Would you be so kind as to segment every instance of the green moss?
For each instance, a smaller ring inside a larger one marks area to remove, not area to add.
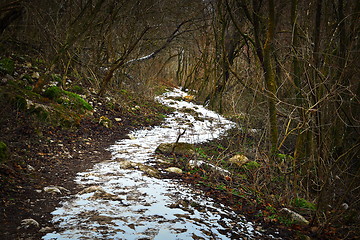
[[[86,109],[90,111],[94,108],[86,101],[80,96],[77,94],[72,92],[64,91],[64,92],[68,97],[72,98],[73,101],[81,107]]]
[[[295,207],[304,208],[314,210],[316,209],[314,204],[310,202],[303,198],[296,198],[292,200],[291,204]]]
[[[0,163],[6,160],[8,156],[8,150],[7,146],[4,142],[0,141]]]
[[[47,88],[43,94],[43,96],[48,97],[48,98],[56,101],[58,99],[62,96],[64,91],[60,88],[56,86],[52,86],[48,88]]]
[[[61,104],[74,110],[80,110],[82,109],[91,110],[93,109],[91,105],[80,96],[78,94],[71,92],[62,90],[62,89],[56,86],[52,86],[48,88],[47,88],[43,94],[43,96],[48,97],[48,98],[53,100],[60,104]]]
[[[249,170],[253,170],[259,168],[261,166],[258,162],[254,161],[250,161],[244,165],[244,168]]]
[[[0,59],[0,72],[7,74],[8,74],[12,75],[14,72],[15,66],[14,61],[10,60],[12,59],[6,58],[2,58],[4,59]]]

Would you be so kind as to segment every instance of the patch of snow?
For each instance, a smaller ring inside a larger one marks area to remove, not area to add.
[[[58,231],[46,234],[42,239],[124,239],[191,239],[195,237],[201,239],[232,239],[241,237],[248,239],[262,234],[255,230],[253,224],[224,205],[217,203],[175,180],[153,178],[147,175],[139,169],[125,169],[118,160],[144,164],[156,160],[154,152],[158,144],[166,142],[175,142],[179,134],[186,130],[180,141],[191,143],[199,143],[211,140],[220,136],[236,125],[216,113],[194,103],[183,101],[175,101],[174,98],[181,97],[187,94],[179,89],[175,89],[158,97],[157,100],[163,104],[179,109],[186,108],[196,112],[201,119],[183,111],[176,111],[167,117],[164,124],[150,129],[144,129],[131,132],[128,139],[120,140],[110,147],[112,154],[112,161],[106,161],[97,164],[91,169],[86,172],[77,174],[76,182],[82,185],[86,190],[65,199],[61,206],[52,213],[54,222],[57,226]],[[92,197],[98,191],[89,190],[100,189],[112,196],[118,196],[121,201]],[[180,200],[188,203],[186,207],[171,207]]]

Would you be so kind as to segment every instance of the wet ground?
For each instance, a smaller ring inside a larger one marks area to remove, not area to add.
[[[201,106],[182,100],[186,93],[176,89],[159,97],[159,101],[178,110],[169,116],[161,126],[132,132],[127,139],[120,140],[110,147],[113,159],[96,164],[93,168],[85,172],[78,173],[76,180],[82,190],[77,194],[64,197],[62,205],[53,212],[53,221],[57,230],[47,234],[42,239],[256,239],[276,238],[256,230],[257,226],[229,208],[206,197],[200,192],[174,179],[165,179],[157,178],[156,172],[165,170],[153,168],[153,163],[160,160],[154,154],[155,149],[160,143],[175,142],[181,133],[186,132],[180,138],[180,142],[197,143],[204,142],[218,137],[235,125],[213,112],[207,110]]]

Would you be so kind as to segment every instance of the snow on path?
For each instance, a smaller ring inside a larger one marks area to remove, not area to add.
[[[59,208],[53,212],[53,221],[58,227],[58,231],[47,234],[42,238],[46,240],[55,239],[160,239],[168,240],[177,239],[247,239],[261,236],[261,233],[255,231],[253,224],[226,207],[217,203],[175,180],[153,178],[138,170],[122,169],[119,161],[125,160],[144,164],[155,159],[154,151],[159,144],[165,142],[175,142],[179,134],[186,131],[179,141],[193,143],[205,142],[218,137],[234,126],[234,124],[215,113],[195,104],[184,101],[174,100],[187,94],[177,89],[156,98],[160,103],[179,109],[167,117],[163,125],[149,129],[144,129],[132,132],[131,139],[120,140],[110,147],[113,156],[112,160],[107,161],[97,164],[91,169],[86,172],[79,173],[75,181],[85,187],[97,186],[101,191],[86,192],[67,197]],[[196,117],[188,113],[183,109],[192,109],[198,113]]]

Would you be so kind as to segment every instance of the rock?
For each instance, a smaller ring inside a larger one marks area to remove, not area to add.
[[[115,121],[118,122],[122,121],[122,119],[120,118],[114,118]]]
[[[62,194],[61,190],[57,187],[53,186],[49,186],[51,187],[45,187],[43,188],[44,192],[51,193],[56,194],[54,193],[61,194]]]
[[[249,162],[250,161],[246,156],[241,154],[236,154],[238,155],[235,155],[228,160],[228,162],[237,166],[240,167]]]
[[[119,163],[121,168],[125,169],[129,169],[134,168],[136,167],[136,163],[130,162],[132,161],[124,160],[123,161],[119,161],[121,162]]]
[[[35,168],[30,165],[27,165],[27,169],[30,171],[35,171]]]
[[[39,72],[33,72],[32,77],[32,78],[37,79],[41,78],[40,77],[40,76]]]
[[[42,233],[49,233],[53,231],[54,229],[51,227],[44,227],[40,229],[39,232]]]
[[[112,121],[106,117],[105,116],[101,116],[99,120],[99,124],[107,128],[111,128],[112,126]]]
[[[71,192],[67,189],[63,187],[59,186],[56,187],[60,190],[63,191],[70,193]]]
[[[187,143],[181,142],[177,142],[179,143],[162,143],[157,147],[155,151],[156,153],[167,154],[171,154],[173,153],[177,155],[186,155],[191,156],[196,154],[194,145]]]
[[[347,210],[349,207],[350,206],[346,203],[342,203],[341,206],[342,209]]]
[[[160,172],[156,169],[154,168],[143,164],[137,163],[137,167],[142,171],[149,175],[149,176],[157,178],[160,178]]]
[[[170,168],[166,168],[165,171],[174,173],[181,174],[183,173],[182,169],[175,167],[168,167]]]
[[[137,138],[133,135],[131,134],[126,135],[130,138],[128,139],[134,140]]]
[[[159,178],[160,176],[160,172],[156,169],[152,167],[145,165],[141,163],[137,163],[126,160],[124,160],[119,162],[121,168],[126,169],[136,169],[140,170],[144,172],[150,176],[152,177]]]
[[[79,192],[78,194],[82,194],[95,192],[97,191],[101,192],[105,192],[105,190],[99,186],[91,186],[89,187],[88,187]]]
[[[301,225],[308,225],[309,223],[309,221],[307,220],[301,215],[287,208],[283,208],[280,210],[280,214],[281,213],[290,219],[293,223]]]
[[[21,222],[21,227],[26,229],[31,228],[39,228],[40,226],[40,224],[35,220],[30,218],[28,219],[23,219]]]

